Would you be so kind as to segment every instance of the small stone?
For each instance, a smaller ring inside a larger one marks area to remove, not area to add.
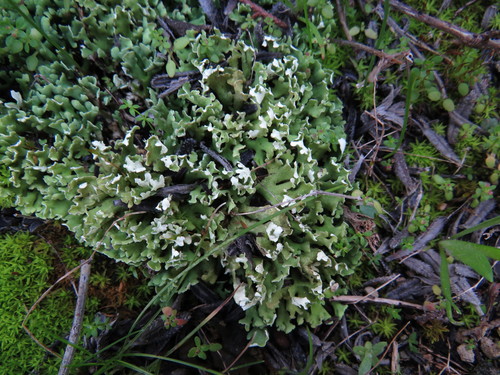
[[[364,289],[366,293],[366,295],[370,295],[370,297],[377,298],[379,297],[378,291],[377,291],[372,287],[365,287]]]
[[[500,357],[500,347],[499,343],[495,343],[494,341],[487,337],[483,337],[480,342],[480,345],[481,349],[486,356],[490,359],[495,359]]]
[[[462,344],[457,347],[457,352],[459,355],[462,361],[469,363],[474,363],[475,361],[475,356],[474,351],[470,348],[468,344]]]

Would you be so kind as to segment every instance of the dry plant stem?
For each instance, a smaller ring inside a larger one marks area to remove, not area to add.
[[[442,57],[448,64],[452,64],[452,60],[447,56],[436,51],[429,46],[425,43],[421,41],[413,35],[406,31],[401,28],[392,17],[388,17],[387,22],[389,28],[393,30],[397,34],[403,37],[407,37],[411,43],[410,48],[415,55],[415,46],[419,47],[429,52]],[[377,12],[379,18],[383,19],[383,13]]]
[[[383,298],[371,298],[373,297],[366,298],[366,296],[336,296],[331,298],[331,301],[337,302],[348,303],[346,304],[368,303],[368,302],[375,303],[386,304],[394,306],[399,306],[417,309],[420,310],[424,310],[424,307],[421,305],[403,301],[391,299]]]
[[[256,334],[255,332],[254,334],[250,340],[242,350],[236,357],[230,365],[226,367],[223,371],[223,373],[226,373],[230,371],[230,370],[238,361],[249,348],[252,344]]]
[[[396,0],[391,0],[390,3],[392,7],[405,14],[427,24],[450,34],[458,38],[465,45],[475,48],[491,48],[497,51],[500,51],[500,40],[496,39],[490,39],[491,33],[476,34],[461,28],[448,22],[439,19],[417,11],[409,6]]]
[[[202,233],[203,237],[207,232],[208,234],[208,229],[211,222],[217,213],[226,203],[227,202],[223,202],[217,207],[211,215]]]
[[[338,343],[334,346],[335,351],[338,347],[339,347],[344,343],[351,339],[353,337],[362,332],[367,330],[368,327],[361,327],[361,328],[354,332],[350,335],[343,339]]]
[[[373,82],[373,92],[372,96],[373,100],[373,116],[376,122],[380,123],[382,127],[375,126],[375,130],[376,134],[374,152],[373,156],[372,161],[369,168],[369,173],[371,174],[373,170],[374,164],[373,160],[377,158],[379,150],[386,132],[385,128],[385,123],[379,120],[377,112],[376,94],[377,84],[377,78],[378,74],[383,67],[385,59],[382,58],[374,69],[370,73],[367,79],[368,82]],[[379,129],[382,131],[379,134]]]
[[[236,293],[243,284],[244,283],[240,283],[230,295],[215,309],[199,324],[171,349],[167,352],[166,356],[168,357],[178,349],[206,324],[216,315],[217,315],[224,306],[226,306]]]
[[[52,354],[52,355],[61,359],[62,359],[62,356],[51,349],[38,340],[36,336],[23,324],[22,326],[23,328],[34,342],[42,348],[47,352]]]
[[[468,7],[472,5],[477,2],[479,1],[477,0],[471,0],[468,2],[456,11],[454,15],[456,17]]]
[[[399,354],[398,343],[395,341],[393,341],[392,344],[391,364],[391,373],[394,374],[398,374],[399,372],[400,367],[398,357],[399,359]]]
[[[85,304],[88,288],[91,266],[87,261],[82,264],[80,275],[78,293],[73,322],[70,332],[69,343],[66,348],[58,375],[65,375],[69,374],[69,367],[73,359],[75,352],[75,346],[78,342],[81,331],[85,308]]]
[[[352,36],[350,35],[349,28],[347,24],[345,13],[340,0],[336,0],[336,7],[340,23],[343,31],[348,41],[352,42]]]
[[[107,234],[118,222],[123,220],[130,216],[135,215],[148,213],[145,211],[138,211],[134,212],[128,213],[117,219],[112,222],[112,223],[105,232],[103,236],[103,238],[106,237]],[[98,250],[102,244],[102,241],[99,241],[96,245],[96,249],[94,252]],[[118,226],[117,229],[119,229]]]
[[[265,18],[267,17],[272,19],[275,24],[280,27],[284,29],[288,29],[288,25],[283,21],[278,18],[265,10],[261,7],[250,0],[238,0],[242,3],[250,6],[254,13],[253,17],[257,17],[261,16]]]
[[[87,260],[83,262],[78,266],[69,271],[61,277],[42,294],[38,299],[31,307],[28,311],[21,325],[23,328],[34,341],[48,352],[49,352],[55,356],[61,358],[61,356],[50,349],[41,343],[33,334],[26,325],[27,320],[31,314],[45,297],[54,289],[57,284],[68,277],[79,269],[84,265],[92,261],[93,257],[97,250],[94,250],[91,256]]]
[[[404,63],[404,61],[399,60],[400,54],[393,54],[395,55],[388,54],[382,51],[357,42],[347,40],[337,39],[333,39],[332,42],[338,44],[348,46],[357,49],[362,50],[368,53],[375,55],[380,58],[388,61],[394,64],[398,64],[400,65]]]
[[[449,363],[452,363],[454,367],[458,368],[456,369],[450,366],[448,369],[450,370],[450,373],[454,373],[458,375],[460,375],[468,372],[455,361],[451,360],[450,360],[442,355],[441,355],[434,350],[429,348],[423,344],[421,342],[420,347],[426,350],[427,352],[441,361],[440,363],[444,363],[445,361]]]
[[[42,238],[51,248],[61,264],[63,264],[64,268],[64,272],[66,273],[69,271],[68,270],[61,257],[60,254],[53,244],[52,244],[50,240],[44,237],[43,235],[39,234],[37,235]],[[76,285],[73,278],[71,278],[70,281],[70,283],[74,291],[76,295],[78,292]]]
[[[445,370],[452,370],[452,367],[450,365],[450,345],[449,340],[447,340],[448,348],[448,352],[446,366],[442,368],[438,375],[439,375],[443,374]]]
[[[336,320],[328,329],[326,333],[322,339],[320,340],[324,341],[328,341],[327,340],[332,333],[336,328],[340,322],[339,318],[338,320],[337,318]]]
[[[55,287],[60,282],[65,279],[84,266],[92,261],[95,254],[100,247],[103,241],[99,241],[97,244],[95,249],[92,253],[89,258],[76,267],[66,273],[61,277],[46,290],[31,307],[27,312],[25,317],[21,325],[23,328],[34,341],[45,350],[50,353],[57,357],[62,358],[59,354],[56,353],[52,350],[39,341],[28,328],[26,325],[27,320],[31,314],[41,302]],[[103,237],[107,236],[106,235],[116,223],[124,219],[129,216],[143,213],[147,213],[144,211],[140,211],[127,214],[114,221],[106,231]]]
[[[378,287],[373,290],[362,298],[359,302],[362,302],[363,300],[371,297],[371,295],[377,292],[395,280],[400,277],[400,274],[395,274],[397,275],[394,275],[387,281]]]

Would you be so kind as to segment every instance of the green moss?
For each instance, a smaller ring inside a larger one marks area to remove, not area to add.
[[[44,361],[45,351],[30,338],[21,325],[27,311],[51,284],[50,278],[53,271],[53,251],[48,244],[27,233],[19,232],[13,235],[7,234],[0,236],[0,299],[0,313],[2,320],[0,327],[0,374],[26,374],[35,369],[40,370],[40,374],[53,374],[57,372],[58,362],[51,354]],[[45,298],[28,319],[27,326],[37,339],[46,345],[51,346],[54,342],[68,333],[71,326],[75,299],[74,294],[64,289],[56,289]],[[55,351],[60,353],[64,347],[59,346]]]
[[[426,140],[418,141],[418,140],[410,144],[409,148],[408,153],[405,154],[405,158],[409,166],[416,167],[424,168],[429,167],[433,167],[437,164],[437,160],[440,156],[435,147]]]

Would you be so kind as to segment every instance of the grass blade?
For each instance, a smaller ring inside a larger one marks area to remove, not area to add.
[[[177,360],[172,358],[155,355],[142,353],[131,353],[126,355],[128,356],[126,357],[141,357],[161,360],[174,363],[179,364],[199,370],[210,374],[217,375],[222,375],[222,373],[217,371],[208,369],[199,365],[198,365],[180,360]],[[121,365],[125,365],[126,361]],[[127,365],[129,365],[128,362]]]
[[[473,227],[467,229],[456,234],[452,236],[451,235],[451,239],[456,239],[462,237],[466,235],[474,232],[480,229],[486,228],[497,225],[500,225],[500,215],[485,221]]]

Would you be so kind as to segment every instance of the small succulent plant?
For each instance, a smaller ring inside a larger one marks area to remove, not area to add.
[[[59,26],[71,46],[79,46],[82,71],[74,73],[63,62],[40,61],[36,71],[43,79],[31,83],[26,67],[17,77],[18,85],[11,92],[12,99],[0,108],[0,164],[10,171],[10,186],[2,186],[0,195],[14,200],[14,205],[25,214],[60,220],[84,243],[98,248],[110,257],[135,265],[146,265],[155,273],[151,282],[159,288],[172,281],[180,293],[199,281],[224,284],[226,289],[237,288],[234,299],[246,312],[243,322],[249,331],[264,332],[269,325],[288,332],[298,324],[318,325],[332,315],[325,307],[338,282],[354,272],[361,253],[346,244],[347,225],[342,217],[342,197],[322,194],[306,200],[314,191],[347,192],[350,187],[341,159],[345,146],[340,100],[329,90],[333,74],[284,39],[265,35],[260,51],[243,39],[234,40],[217,31],[192,30],[172,41],[167,65],[167,74],[159,74],[165,62],[157,52],[159,38],[152,38],[156,17],[167,15],[159,1],[129,2],[113,6],[104,1],[79,1],[79,10],[87,17]],[[191,17],[185,10],[172,12],[181,20]],[[229,240],[227,247],[217,246]],[[202,259],[194,268],[189,266]]]

